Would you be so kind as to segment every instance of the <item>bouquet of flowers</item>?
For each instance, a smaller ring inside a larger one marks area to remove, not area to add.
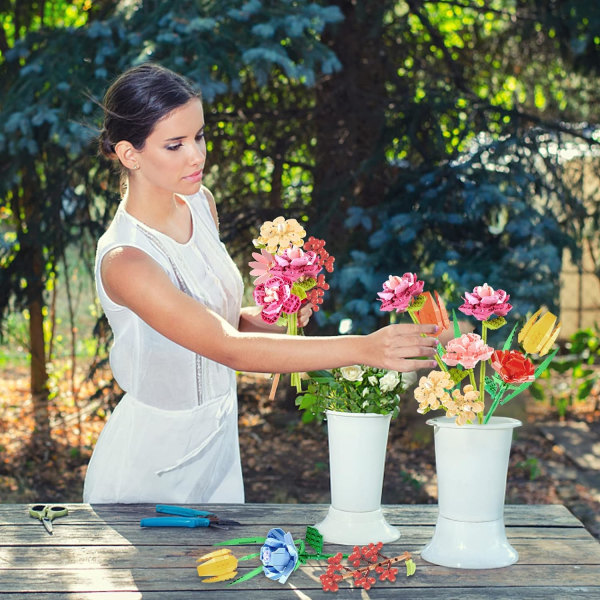
[[[413,394],[419,403],[418,412],[424,414],[432,410],[444,410],[449,417],[455,417],[457,424],[473,423],[486,424],[499,406],[504,405],[526,389],[547,369],[559,349],[554,350],[548,355],[560,331],[560,323],[555,315],[540,308],[525,324],[518,333],[517,340],[524,351],[511,349],[518,324],[514,326],[499,350],[487,345],[488,330],[498,330],[507,324],[505,317],[513,307],[509,302],[510,296],[503,290],[493,288],[486,283],[464,294],[460,311],[478,320],[481,325],[481,334],[473,333],[461,334],[454,314],[454,337],[444,346],[438,346],[436,359],[441,368],[421,378]],[[415,298],[413,306],[407,309],[415,323],[437,323],[439,327],[449,326],[449,319],[442,301],[436,293],[437,305],[430,294]],[[530,358],[531,354],[546,358],[536,367]],[[486,375],[486,367],[489,363],[494,372],[493,376]],[[486,391],[491,402],[486,412]],[[468,378],[469,383],[461,389],[461,382]],[[476,369],[479,364],[479,376],[477,382]]]
[[[272,221],[267,221],[261,226],[259,237],[253,241],[254,246],[261,251],[252,253],[253,260],[249,264],[252,269],[249,273],[255,277],[253,294],[256,304],[262,307],[261,316],[266,323],[285,326],[289,335],[297,335],[303,333],[298,327],[297,314],[303,304],[309,301],[313,306],[313,310],[318,311],[323,301],[324,292],[329,288],[322,271],[332,272],[335,259],[325,249],[325,241],[311,237],[304,243],[306,232],[296,219],[286,219],[280,216]],[[296,388],[298,392],[302,391],[300,373],[291,373],[291,382]],[[276,378],[271,396],[273,396],[277,382]]]
[[[316,419],[322,419],[326,410],[345,412],[385,414],[392,413],[392,419],[399,414],[400,395],[416,382],[415,372],[401,374],[395,371],[357,365],[308,373],[310,378],[307,391],[296,399],[296,405],[304,411],[302,419],[305,423]]]

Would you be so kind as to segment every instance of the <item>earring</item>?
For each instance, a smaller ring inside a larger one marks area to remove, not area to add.
[[[132,169],[135,170],[139,169],[139,164],[135,163],[137,164],[133,165]]]

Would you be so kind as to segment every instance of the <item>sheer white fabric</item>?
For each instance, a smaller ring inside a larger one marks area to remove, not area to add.
[[[155,331],[130,310],[111,301],[104,290],[100,273],[100,264],[105,254],[114,247],[132,246],[142,250],[160,264],[177,287],[219,314],[237,328],[243,288],[240,273],[220,241],[204,192],[195,195],[184,198],[192,214],[193,232],[189,241],[181,244],[137,220],[120,205],[108,230],[99,240],[96,257],[96,281],[99,298],[113,331],[114,341],[110,354],[110,364],[116,380],[126,393],[109,419],[98,440],[86,474],[83,499],[90,503],[147,502],[177,503],[240,502],[244,500],[237,425],[237,404],[235,371],[179,346]]]

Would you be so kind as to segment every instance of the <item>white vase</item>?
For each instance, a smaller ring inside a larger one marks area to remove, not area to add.
[[[427,561],[441,566],[470,569],[481,569],[503,567],[517,562],[518,554],[507,541],[504,523],[504,504],[508,463],[514,429],[522,424],[519,420],[493,416],[485,426],[477,424],[458,426],[453,418],[441,417],[426,421],[434,427],[436,466],[438,484],[438,518],[432,539],[420,554]]]
[[[327,410],[326,414],[328,430],[330,473],[331,505],[324,520],[315,526],[326,542],[347,545],[363,545],[380,541],[385,543],[393,541],[401,537],[398,529],[388,524],[381,509],[381,500],[387,443],[391,414],[386,415],[349,413]]]

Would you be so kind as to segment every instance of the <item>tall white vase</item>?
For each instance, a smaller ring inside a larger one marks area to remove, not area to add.
[[[438,516],[434,534],[430,542],[421,552],[421,557],[429,562],[448,567],[478,569],[505,567],[518,561],[518,554],[507,541],[504,523],[504,504],[508,463],[514,429],[523,423],[513,418],[492,417],[487,424],[456,425],[453,418],[441,417],[426,421],[434,427],[436,466],[438,482]]]
[[[315,526],[327,542],[348,545],[362,545],[370,543],[394,541],[401,536],[398,529],[388,524],[381,509],[381,500],[387,443],[391,415],[366,414],[326,411],[328,434],[330,469],[331,504],[326,518]]]

